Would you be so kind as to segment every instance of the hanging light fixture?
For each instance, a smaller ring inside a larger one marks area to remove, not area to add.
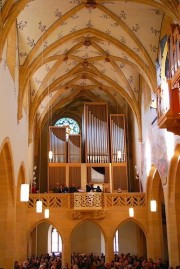
[[[24,202],[28,202],[29,200],[29,184],[21,184],[20,197],[20,201]]]
[[[134,217],[134,209],[135,208],[131,207],[129,209],[129,217]]]
[[[51,132],[51,127],[50,126],[53,126],[52,125],[52,121],[51,123],[52,119],[52,112],[51,108],[50,103],[51,96],[49,90],[49,80],[48,83],[48,116],[50,119],[49,125],[50,125],[49,127],[49,131]],[[52,145],[51,144],[51,139],[49,140],[50,142],[49,146],[49,150],[48,157],[49,155],[49,160],[52,161],[53,157]]]
[[[150,208],[151,212],[156,212],[157,210],[157,205],[156,200],[151,200],[150,203]]]
[[[36,203],[36,213],[42,213],[42,201],[40,200],[39,199]]]
[[[122,157],[122,153],[121,150],[118,150],[117,155],[119,160],[120,158],[120,161]]]
[[[49,209],[45,209],[44,212],[44,216],[45,218],[49,218]]]
[[[49,158],[51,161],[53,157],[53,153],[50,149],[49,154]]]

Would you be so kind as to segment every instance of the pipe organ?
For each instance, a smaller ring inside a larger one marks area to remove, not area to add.
[[[53,126],[51,126],[49,130],[49,137],[50,135],[49,144],[49,151],[53,152],[52,153],[52,158],[50,158],[50,162],[57,163],[66,163],[67,156],[66,143],[66,127],[62,127],[60,128]]]
[[[85,131],[85,157],[86,163],[109,163],[110,161],[109,150],[109,145],[108,124],[108,111],[107,104],[103,103],[86,103],[84,106],[84,119],[85,127],[84,125]]]
[[[68,163],[81,163],[81,135],[79,134],[77,135],[69,135],[68,144]]]
[[[52,159],[49,160],[49,169],[48,173],[49,177],[49,185],[52,191],[52,185],[50,182],[56,182],[55,176],[57,169],[65,169],[65,173],[63,175],[63,182],[67,185],[78,182],[79,185],[84,186],[86,185],[88,181],[93,181],[93,183],[100,183],[99,178],[95,179],[91,174],[92,168],[97,170],[100,169],[104,169],[104,179],[101,183],[104,190],[116,190],[120,188],[124,191],[128,190],[127,156],[126,149],[126,133],[125,116],[122,114],[112,114],[108,115],[108,107],[106,103],[90,103],[88,102],[84,104],[84,108],[82,132],[82,140],[81,138],[81,134],[69,134],[68,140],[66,136],[66,126],[61,127],[53,126],[49,128],[49,150],[52,151]],[[85,177],[85,183],[82,182],[82,177]],[[81,159],[85,162],[82,166]],[[72,172],[74,171],[78,171],[78,173]],[[86,168],[86,171],[81,171]]]
[[[118,114],[112,115],[114,114],[110,115],[110,134],[111,152],[111,161],[112,163],[125,162],[126,160],[126,149],[125,136],[126,138],[125,131],[125,120],[124,115],[120,114]]]

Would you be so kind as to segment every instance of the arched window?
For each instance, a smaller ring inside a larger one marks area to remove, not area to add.
[[[70,118],[65,117],[60,119],[55,123],[54,127],[55,126],[59,126],[61,127],[66,126],[66,139],[68,140],[69,133],[70,134],[79,134],[80,130],[78,123],[74,120]]]
[[[62,241],[61,237],[58,232],[56,228],[55,229],[52,225],[49,227],[48,238],[48,253],[54,253],[56,255],[60,253],[62,253]]]
[[[115,255],[117,253],[119,253],[119,237],[118,230],[117,230],[114,237],[114,242],[113,243],[114,247],[114,251]]]

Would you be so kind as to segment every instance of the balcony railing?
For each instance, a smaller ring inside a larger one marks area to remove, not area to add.
[[[62,194],[52,193],[34,194],[30,194],[29,201],[26,206],[30,209],[36,208],[36,201],[41,200],[43,204],[43,207],[52,208],[60,208],[65,209],[63,208],[78,210],[97,210],[114,207],[122,207],[129,206],[127,207],[133,206],[131,207],[141,206],[141,207],[146,205],[146,198],[145,193],[90,193],[84,192],[86,193],[81,193],[67,194],[69,193]]]

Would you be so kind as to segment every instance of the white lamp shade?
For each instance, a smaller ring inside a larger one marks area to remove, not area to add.
[[[51,151],[49,151],[49,159],[51,160],[53,157],[53,152]]]
[[[49,218],[49,209],[45,209],[44,212],[44,216],[45,218]]]
[[[25,202],[29,201],[29,184],[21,184],[20,197],[20,201]]]
[[[150,203],[150,208],[151,212],[156,212],[157,210],[157,205],[156,200],[151,200]]]
[[[134,217],[134,208],[130,207],[132,208],[129,208],[129,217]]]
[[[119,149],[117,153],[118,159],[121,159],[122,155],[122,153]]]
[[[42,200],[41,202],[40,200],[36,202],[36,213],[42,213]]]

